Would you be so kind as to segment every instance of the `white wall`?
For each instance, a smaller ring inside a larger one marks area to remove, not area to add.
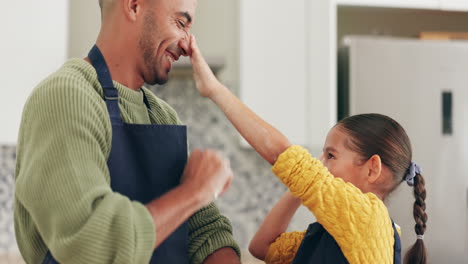
[[[220,79],[231,88],[237,89],[239,80],[239,1],[227,0],[199,0],[193,28],[192,32],[196,37],[203,54],[207,57],[222,57],[225,61],[225,65],[219,74]],[[70,27],[69,57],[85,57],[87,53],[94,43],[97,37],[101,23],[99,7],[97,0],[72,0],[70,3]]]
[[[15,144],[23,106],[32,89],[43,79],[58,68],[67,58],[74,57],[84,58],[95,41],[100,27],[100,12],[97,0],[44,0],[42,1],[14,1],[5,6],[5,10],[0,18],[0,27],[4,41],[0,42],[0,54],[2,59],[0,63],[0,82],[3,86],[0,90],[0,144]],[[220,73],[220,79],[236,91],[238,86],[239,64],[238,1],[226,0],[199,0],[195,24],[192,32],[196,35],[201,48],[205,56],[225,58],[226,65]]]
[[[68,57],[85,58],[95,42],[100,29],[101,21],[100,10],[98,0],[71,0],[69,10],[70,17],[69,20],[69,34],[68,53]]]
[[[197,12],[194,25],[192,32],[196,37],[201,50],[205,56],[216,57],[224,57],[226,65],[221,72],[220,70],[219,79],[232,89],[237,90],[239,86],[239,22],[239,1],[235,0],[198,0]]]
[[[0,41],[0,131],[0,144],[16,144],[17,136],[23,106],[28,96],[32,90],[39,82],[65,62],[66,56],[68,21],[68,1],[60,0],[42,0],[40,1],[8,1],[8,4],[3,5],[2,15],[0,17],[0,31],[2,35],[2,41]]]

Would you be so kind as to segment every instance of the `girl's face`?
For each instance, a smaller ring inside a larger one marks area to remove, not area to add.
[[[323,163],[335,177],[342,178],[345,182],[349,182],[358,187],[361,191],[366,192],[368,187],[367,180],[368,171],[365,165],[366,162],[355,152],[349,149],[350,140],[349,136],[336,126],[331,129],[327,136],[322,155],[320,158]]]

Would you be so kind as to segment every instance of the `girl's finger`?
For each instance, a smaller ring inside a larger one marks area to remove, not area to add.
[[[196,40],[194,35],[192,34],[190,38],[190,41],[192,50],[196,50],[198,48],[197,45]]]

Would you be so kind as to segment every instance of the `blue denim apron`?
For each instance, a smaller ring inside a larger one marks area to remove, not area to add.
[[[325,229],[322,225],[317,222],[310,225],[293,260],[293,264],[343,264],[348,263],[339,246],[335,240]],[[394,231],[394,236],[395,240],[394,247],[394,264],[401,264],[401,244],[399,236],[394,224],[392,220],[392,224]]]
[[[128,197],[132,200],[138,201],[145,204],[162,195],[178,185],[187,160],[187,145],[186,126],[172,125],[149,125],[127,124],[122,121],[118,104],[118,91],[114,86],[105,59],[95,44],[88,56],[97,73],[99,81],[104,91],[105,100],[112,124],[112,142],[111,151],[107,162],[110,174],[112,190]],[[154,264],[158,263],[185,264],[189,262],[188,255],[188,225],[186,221],[174,231],[153,253],[150,263]],[[57,264],[49,250],[42,264]],[[143,100],[150,111],[150,106],[145,95]]]

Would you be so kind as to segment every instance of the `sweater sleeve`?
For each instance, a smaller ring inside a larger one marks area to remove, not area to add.
[[[44,83],[32,93],[24,109],[21,133],[21,147],[18,151],[18,169],[16,184],[16,193],[17,199],[31,216],[42,239],[58,262],[64,263],[148,263],[152,254],[156,237],[152,217],[144,206],[125,197],[111,190],[107,162],[111,137],[111,127],[104,101],[96,93],[94,89],[63,77],[57,77]]]
[[[296,231],[294,232],[289,232],[281,234],[270,246],[267,255],[265,259],[265,264],[288,264],[292,263],[302,241],[305,235],[305,231],[300,232]]]
[[[279,157],[272,169],[279,179],[288,187],[292,194],[301,199],[303,204],[316,216],[318,222],[334,237],[348,261],[352,263],[391,263],[393,259],[393,245],[394,241],[392,224],[386,207],[382,201],[372,193],[363,193],[351,183],[345,183],[341,178],[335,178],[319,160],[311,157],[307,150],[299,146],[291,146]]]
[[[211,254],[217,250],[223,248],[228,247],[232,248],[240,257],[240,250],[233,236],[231,223],[225,216],[221,215],[218,209],[214,203],[213,203],[208,206],[200,210],[189,219],[189,235],[190,239],[189,248],[189,253],[190,263],[195,264],[200,264]]]

